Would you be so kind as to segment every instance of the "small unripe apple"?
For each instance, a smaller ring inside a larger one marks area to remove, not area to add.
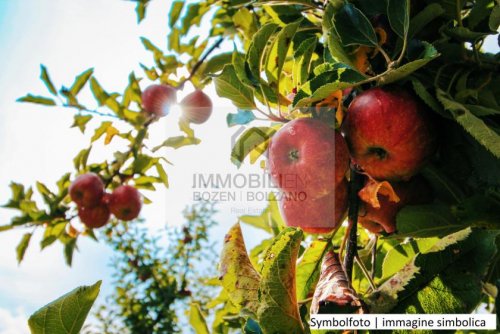
[[[344,217],[346,212],[348,201],[348,184],[345,178],[331,193],[319,198],[308,198],[302,199],[299,197],[288,197],[284,196],[281,202],[281,212],[287,226],[294,227],[299,227],[309,233],[329,233],[339,225]]]
[[[85,207],[78,207],[78,215],[82,223],[86,225],[89,228],[99,228],[107,224],[110,218],[110,211],[107,205],[103,202],[94,207],[89,208]]]
[[[73,181],[69,188],[69,194],[71,199],[79,206],[90,208],[99,205],[103,196],[104,192],[104,185],[100,177],[93,173],[87,173],[79,176]]]
[[[401,89],[379,88],[374,88],[364,92],[356,97],[349,106],[344,125],[344,130],[353,160],[357,164],[369,175],[375,179],[395,181],[407,180],[417,173],[435,151],[436,147],[436,135],[435,128],[428,110],[416,97],[407,91]]]
[[[161,117],[167,115],[169,111],[170,106],[176,103],[177,99],[176,95],[177,93],[176,89],[168,85],[164,85],[154,84],[146,88],[142,93],[142,105],[144,109],[147,113],[156,117]]]
[[[109,197],[108,200],[108,205],[111,212],[115,217],[121,220],[128,221],[132,220],[138,217],[142,206],[141,196],[137,189],[129,185],[122,185],[115,189]]]
[[[186,120],[191,123],[197,124],[201,124],[207,121],[211,114],[213,109],[213,105],[211,100],[209,96],[205,94],[202,90],[196,90],[186,96],[181,100],[180,104],[182,111],[182,118]]]
[[[396,216],[400,209],[407,205],[415,205],[428,203],[432,201],[433,197],[432,189],[424,178],[417,176],[406,182],[400,182],[392,183],[393,188],[400,201],[396,202],[390,201],[387,195],[378,195],[380,208],[376,208],[367,203],[363,203],[358,219],[358,221],[364,228],[373,233],[378,234],[384,232],[388,234],[396,232]]]
[[[289,122],[278,131],[272,138],[269,145],[269,170],[274,183],[286,193],[297,193],[304,192],[310,200],[327,195],[342,181],[349,166],[349,154],[345,140],[340,133],[331,128],[326,124],[318,120],[310,118],[301,118]]]

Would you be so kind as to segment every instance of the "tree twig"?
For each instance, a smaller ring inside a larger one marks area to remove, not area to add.
[[[347,241],[345,258],[344,259],[344,266],[348,280],[351,282],[352,278],[352,274],[354,259],[357,254],[357,226],[359,206],[359,200],[358,193],[362,186],[363,176],[356,171],[355,167],[351,167],[350,173],[351,177],[351,181],[349,185],[349,197],[348,199],[349,203],[348,220],[350,229]]]
[[[222,43],[225,37],[221,36],[205,53],[196,63],[191,70],[189,76],[182,81],[178,86],[177,88],[181,90],[182,90],[186,82],[191,80],[196,73],[200,67],[213,51],[219,47]]]

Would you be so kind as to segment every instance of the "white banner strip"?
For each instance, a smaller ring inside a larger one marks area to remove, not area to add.
[[[465,329],[488,330],[496,329],[496,315],[492,314],[368,314],[364,315],[344,314],[311,314],[309,324],[311,329],[336,329],[340,330],[347,329],[397,329],[420,330],[427,329],[434,330],[457,329]]]

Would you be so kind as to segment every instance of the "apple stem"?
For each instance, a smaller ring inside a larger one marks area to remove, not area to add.
[[[344,266],[348,280],[352,281],[352,275],[354,260],[357,255],[357,226],[359,206],[359,201],[358,192],[361,190],[363,181],[363,176],[357,172],[355,168],[351,166],[350,172],[349,195],[348,201],[349,205],[348,217],[349,231],[346,248],[346,252],[344,260]]]

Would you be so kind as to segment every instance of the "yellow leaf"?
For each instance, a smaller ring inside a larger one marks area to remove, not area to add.
[[[111,126],[109,126],[106,130],[106,135],[104,143],[106,145],[108,145],[111,141],[115,135],[119,134],[119,132],[115,127]]]

